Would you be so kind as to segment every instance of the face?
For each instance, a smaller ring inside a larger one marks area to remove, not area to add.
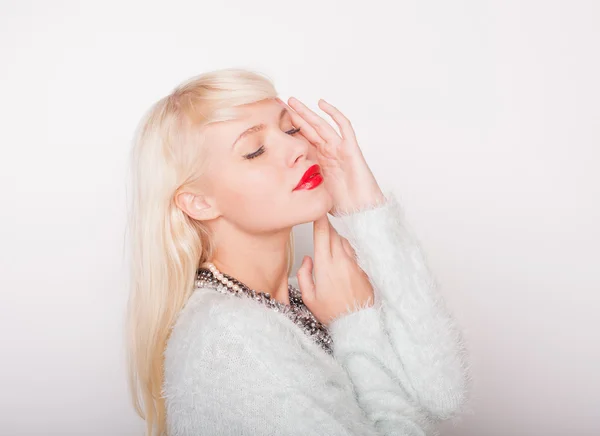
[[[293,125],[289,114],[290,108],[281,100],[267,99],[260,102],[239,106],[239,115],[235,120],[211,124],[204,128],[204,140],[209,152],[210,163],[204,179],[208,181],[207,191],[210,197],[206,200],[212,207],[212,212],[240,228],[252,233],[270,232],[313,221],[327,213],[332,208],[332,198],[322,183],[315,183],[307,189],[295,189],[306,171],[317,163],[315,147]],[[207,216],[210,216],[210,209],[206,209]]]

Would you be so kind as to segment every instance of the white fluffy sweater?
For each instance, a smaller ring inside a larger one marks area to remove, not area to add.
[[[329,324],[329,331],[333,341],[333,356],[328,354],[287,317],[248,298],[219,293],[211,288],[197,289],[179,315],[166,348],[164,393],[168,436],[251,435],[257,436],[276,435],[397,435],[410,436],[439,434],[435,422],[457,416],[466,406],[471,380],[467,352],[461,331],[447,309],[418,242],[407,223],[398,200],[391,191],[385,191],[386,202],[329,219],[340,234],[348,239],[356,252],[358,264],[369,276],[375,292],[375,306],[353,308]]]

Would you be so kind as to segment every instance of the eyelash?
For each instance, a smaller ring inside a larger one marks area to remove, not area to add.
[[[250,160],[255,158],[261,155],[265,152],[265,148],[263,144],[258,150],[254,152],[244,156],[244,158]],[[299,132],[300,131],[300,127],[298,127],[285,132],[286,134],[293,135]]]

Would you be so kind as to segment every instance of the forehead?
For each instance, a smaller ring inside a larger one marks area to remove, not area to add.
[[[274,115],[278,115],[281,110],[286,105],[282,102],[274,99],[266,99],[260,101],[238,106],[234,108],[236,119],[230,121],[233,122],[238,121],[242,122],[248,120],[260,119],[258,120],[266,122],[272,121],[267,117]]]
[[[203,128],[205,139],[211,142],[223,142],[232,144],[239,135],[247,129],[260,124],[275,124],[279,122],[280,115],[282,110],[288,107],[280,100],[267,99],[256,102],[238,106],[233,109],[235,118],[231,120],[212,123]]]
[[[226,121],[215,123],[211,125],[227,129],[227,128],[236,130],[240,128],[247,127],[262,123],[266,124],[277,123],[281,112],[286,106],[282,101],[273,99],[267,99],[256,102],[242,105],[232,108],[233,115],[233,119]]]

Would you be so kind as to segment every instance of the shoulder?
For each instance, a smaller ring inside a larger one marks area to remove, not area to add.
[[[173,434],[192,434],[200,424],[201,420],[211,421],[217,418],[218,410],[227,407],[227,402],[241,400],[252,391],[252,381],[248,374],[259,364],[252,350],[260,346],[261,340],[255,333],[260,330],[259,308],[254,307],[252,300],[222,293],[210,288],[196,289],[179,314],[168,339],[164,354],[164,377],[162,389],[162,395],[165,400],[168,424]]]
[[[227,371],[240,371],[247,367],[254,366],[253,370],[262,369],[267,373],[274,374],[287,371],[284,366],[304,365],[314,360],[325,361],[325,365],[333,366],[331,358],[285,315],[261,305],[249,298],[220,293],[210,288],[202,288],[195,291],[181,311],[172,329],[165,351],[165,383],[177,384],[202,370],[205,375]]]
[[[167,372],[183,362],[193,359],[199,361],[209,358],[209,354],[231,346],[239,345],[244,341],[241,335],[241,331],[246,335],[245,340],[251,339],[256,340],[255,333],[261,330],[266,321],[264,316],[263,309],[250,299],[222,293],[210,288],[196,289],[179,314],[172,328],[165,352],[165,364]]]
[[[264,379],[277,380],[285,385],[300,383],[299,379],[293,376],[294,372],[301,373],[312,372],[317,368],[321,369],[318,375],[311,376],[312,381],[316,384],[335,374],[339,374],[339,364],[286,316],[263,306],[249,298],[220,293],[210,288],[196,290],[181,312],[173,328],[165,350],[164,376],[166,394],[183,393],[193,385],[196,391],[224,377],[243,385],[250,383],[264,375]]]
[[[166,357],[170,358],[172,354],[178,354],[177,358],[188,357],[191,351],[198,352],[204,347],[226,346],[230,344],[236,345],[240,342],[252,343],[254,347],[259,349],[264,346],[271,346],[273,340],[285,340],[295,335],[293,322],[282,314],[273,311],[247,297],[240,297],[219,292],[211,288],[202,288],[195,291],[179,314],[174,324],[167,344]]]
[[[368,435],[369,424],[356,404],[352,384],[346,371],[285,315],[262,306],[250,298],[233,296],[206,289],[192,295],[175,324],[165,352],[165,374],[162,394],[165,401],[167,426],[171,435],[212,434],[230,435],[249,434],[261,435],[284,434],[290,435],[319,434],[349,434],[351,429]]]

